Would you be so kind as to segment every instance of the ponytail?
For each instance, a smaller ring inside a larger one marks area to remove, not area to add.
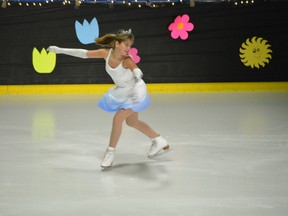
[[[97,45],[99,45],[104,48],[114,48],[114,46],[116,39],[116,34],[107,34],[101,37],[96,39],[95,41]]]
[[[116,41],[120,42],[120,43],[129,39],[130,40],[134,41],[134,36],[131,31],[131,28],[129,31],[119,30],[115,33],[113,33],[107,34],[101,37],[96,39],[95,41],[96,45],[98,45],[104,48],[113,48],[115,47],[115,43]]]

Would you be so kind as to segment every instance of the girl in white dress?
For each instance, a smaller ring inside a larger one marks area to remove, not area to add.
[[[64,54],[81,58],[101,58],[105,59],[105,69],[112,79],[116,86],[111,88],[101,99],[97,105],[106,112],[117,112],[113,118],[112,129],[109,144],[101,164],[102,168],[112,167],[115,153],[115,149],[119,140],[122,131],[122,127],[124,120],[130,126],[140,131],[152,140],[152,144],[150,149],[148,152],[148,157],[152,158],[169,149],[169,146],[166,140],[155,131],[146,123],[138,119],[138,112],[147,108],[150,102],[145,83],[142,79],[142,72],[135,63],[132,58],[128,53],[134,41],[134,36],[131,31],[131,28],[128,31],[120,30],[116,33],[111,34],[107,34],[102,37],[96,39],[96,44],[101,46],[102,48],[95,50],[76,49],[66,48],[60,48],[55,46],[51,46],[46,50],[60,54]]]

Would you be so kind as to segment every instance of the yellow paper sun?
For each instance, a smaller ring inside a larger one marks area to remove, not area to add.
[[[264,67],[265,63],[269,63],[269,59],[273,59],[270,53],[272,53],[272,50],[268,48],[271,47],[268,43],[267,45],[267,40],[263,40],[263,38],[254,36],[252,39],[248,38],[244,44],[243,42],[240,48],[240,56],[241,60],[245,66],[253,68],[255,67],[259,69],[260,66]]]

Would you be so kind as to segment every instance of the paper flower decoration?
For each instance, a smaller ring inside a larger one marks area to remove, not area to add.
[[[76,34],[79,40],[82,44],[90,44],[95,42],[95,39],[99,37],[99,26],[96,17],[94,17],[90,23],[85,19],[84,18],[83,24],[82,24],[76,20],[75,23],[75,28]]]
[[[56,54],[51,52],[49,52],[47,53],[45,48],[42,48],[41,53],[34,47],[32,54],[32,63],[34,68],[36,72],[43,74],[44,73],[51,73],[54,69],[56,65]]]
[[[138,50],[135,48],[131,48],[129,51],[129,55],[133,56],[132,57],[132,58],[136,64],[140,62],[140,57],[136,54],[138,54]]]
[[[176,39],[180,37],[182,40],[186,40],[188,37],[188,32],[192,31],[194,29],[194,25],[193,24],[189,22],[190,17],[186,14],[182,15],[184,16],[180,16],[180,15],[175,18],[174,22],[170,24],[168,28],[171,32],[171,37],[174,39]]]

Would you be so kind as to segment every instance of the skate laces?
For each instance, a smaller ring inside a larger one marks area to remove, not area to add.
[[[150,151],[154,149],[154,147],[155,149],[157,145],[157,141],[156,140],[152,140],[152,144],[150,150]]]
[[[109,157],[114,155],[114,151],[110,150],[107,150],[104,157],[104,160],[108,160]]]

